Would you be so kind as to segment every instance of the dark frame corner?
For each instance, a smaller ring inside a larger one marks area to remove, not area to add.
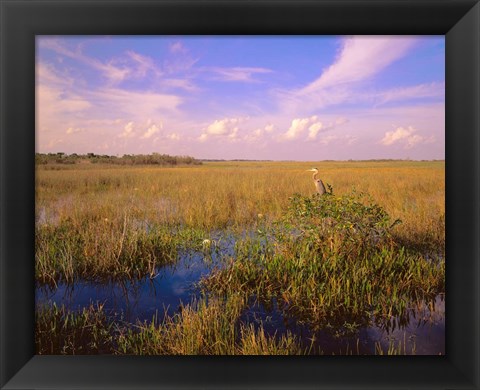
[[[5,389],[44,388],[285,388],[382,388],[480,389],[480,337],[479,246],[480,120],[480,5],[477,0],[393,0],[289,1],[275,0],[243,1],[101,0],[94,2],[78,0],[0,0],[1,57],[0,108],[0,388]],[[109,34],[343,34],[446,34],[446,186],[447,254],[447,340],[445,357],[405,357],[377,359],[370,357],[279,358],[121,357],[110,356],[82,357],[35,356],[33,337],[34,305],[33,301],[35,101],[34,85],[35,35]]]

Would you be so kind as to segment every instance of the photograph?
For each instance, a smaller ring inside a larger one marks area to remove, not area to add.
[[[34,338],[36,355],[417,355],[446,356],[445,134],[445,35],[40,35],[35,35],[35,181]]]

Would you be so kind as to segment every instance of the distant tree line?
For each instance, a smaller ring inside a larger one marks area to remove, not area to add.
[[[124,155],[120,157],[116,156],[102,155],[98,155],[94,153],[80,154],[67,154],[61,152],[57,153],[50,153],[46,154],[40,153],[36,153],[35,160],[36,164],[73,164],[82,163],[105,164],[130,165],[160,165],[164,166],[187,165],[199,165],[203,163],[201,161],[189,156],[172,156],[164,154],[154,153],[146,155],[141,154],[137,155]]]

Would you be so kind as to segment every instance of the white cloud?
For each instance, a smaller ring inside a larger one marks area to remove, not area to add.
[[[265,126],[264,130],[266,133],[270,133],[274,131],[275,127],[273,124],[269,124]]]
[[[225,119],[223,120],[215,120],[215,122],[208,126],[206,132],[211,135],[225,135],[230,132],[232,128],[236,129],[235,125],[238,123],[238,119]]]
[[[69,127],[66,131],[65,133],[69,135],[72,134],[84,132],[86,130],[83,128],[79,128]]]
[[[261,139],[264,133],[262,129],[257,129],[245,135],[244,140],[244,141],[251,142],[255,142]]]
[[[281,139],[289,140],[293,140],[299,138],[304,132],[308,128],[312,128],[311,133],[316,135],[323,125],[319,120],[318,122],[318,117],[316,115],[306,118],[297,118],[292,120],[291,125],[287,132],[282,135]]]
[[[129,122],[125,125],[124,130],[119,136],[121,138],[130,138],[134,136],[135,135],[134,126],[134,122]]]
[[[151,125],[146,131],[140,138],[143,139],[148,139],[159,132],[162,126],[162,124],[161,123],[159,128],[156,124]]]
[[[283,140],[292,141],[301,138],[306,132],[307,134],[305,140],[310,141],[318,140],[319,134],[327,132],[348,122],[349,120],[344,117],[339,117],[335,119],[331,118],[328,122],[324,121],[320,121],[317,115],[312,115],[314,116],[303,118],[297,118],[292,120],[290,127],[287,131],[278,138],[281,142]]]
[[[239,128],[238,125],[243,122],[247,120],[247,118],[225,118],[220,120],[216,120],[204,129],[204,132],[200,135],[199,140],[204,141],[211,137],[224,137],[232,139],[236,139]]]
[[[293,119],[290,127],[286,133],[284,134],[284,138],[288,140],[296,139],[305,129],[308,125],[310,121],[310,118],[296,118],[298,119]]]
[[[433,142],[434,140],[432,136],[427,138],[416,133],[418,130],[411,126],[405,127],[397,127],[395,131],[386,132],[384,138],[379,142],[387,147],[396,143],[403,143],[406,148],[410,148],[420,143]]]
[[[177,133],[170,133],[172,134],[168,134],[167,137],[168,139],[177,141],[181,139],[180,135]]]
[[[319,132],[323,127],[323,124],[320,122],[316,122],[310,126],[308,130],[309,130],[308,139],[311,140],[315,140]]]
[[[258,128],[249,133],[244,136],[243,140],[249,142],[254,142],[267,139],[271,133],[273,133],[275,126],[272,124],[268,124],[262,128]]]

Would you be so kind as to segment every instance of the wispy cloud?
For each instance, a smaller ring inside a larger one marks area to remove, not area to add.
[[[93,57],[87,55],[83,53],[80,45],[73,49],[69,48],[57,39],[47,39],[41,41],[42,47],[52,50],[59,54],[83,63],[101,72],[106,79],[112,84],[118,84],[127,79],[134,78],[142,78],[146,76],[148,71],[151,71],[157,75],[163,74],[155,65],[153,59],[135,52],[131,50],[126,52],[124,57],[112,59],[107,62],[103,62]]]
[[[348,146],[352,145],[358,141],[358,137],[350,135],[351,134],[342,135],[330,134],[320,138],[318,142],[324,145],[328,145],[334,142],[340,142],[343,146],[348,145]]]
[[[292,112],[304,111],[304,112],[345,103],[352,103],[357,102],[384,103],[389,100],[398,99],[408,95],[412,96],[415,90],[426,93],[429,88],[427,86],[411,88],[410,90],[392,90],[385,94],[381,91],[368,92],[365,87],[373,78],[393,63],[406,55],[409,50],[414,47],[416,41],[415,37],[384,37],[355,36],[342,39],[340,50],[336,59],[330,66],[323,70],[318,78],[303,87],[287,90],[279,90],[275,92],[281,106],[284,110]]]
[[[95,88],[88,88],[81,82],[77,83],[74,79],[64,72],[59,72],[54,65],[39,61],[36,68],[36,97],[37,103],[36,110],[37,130],[46,136],[39,137],[40,146],[50,148],[61,145],[58,139],[64,141],[64,137],[76,135],[75,139],[79,142],[87,143],[87,136],[80,137],[80,133],[96,134],[97,139],[112,137],[123,139],[149,140],[159,132],[162,125],[158,120],[160,116],[176,116],[179,112],[179,106],[183,101],[178,95],[140,90],[138,91],[124,89],[119,87],[99,86]],[[146,57],[138,56],[131,50],[128,55],[134,57],[136,61],[144,64],[136,68],[143,74],[152,65]],[[151,123],[143,124],[146,118],[154,118],[158,123]],[[95,148],[100,148],[100,142]]]
[[[71,113],[85,110],[93,106],[85,97],[56,88],[41,85],[37,87],[37,98],[39,101],[38,108],[41,113],[43,113],[47,111],[51,113]]]
[[[188,51],[187,49],[181,41],[177,41],[175,42],[170,44],[169,47],[169,51],[172,53],[187,53]]]
[[[398,88],[391,89],[374,94],[372,96],[376,101],[377,106],[378,105],[384,104],[389,102],[407,100],[429,98],[442,98],[445,94],[445,82],[431,82],[433,83],[428,83]]]
[[[195,93],[200,91],[200,88],[196,85],[190,79],[186,78],[165,78],[161,80],[161,85],[166,87],[169,89],[177,89]]]
[[[298,91],[299,96],[315,92],[330,87],[337,87],[342,85],[358,83],[366,80],[377,74],[395,61],[404,56],[409,49],[415,44],[415,38],[411,37],[382,37],[354,36],[343,39],[342,46],[340,52],[335,62],[323,72],[319,78]]]
[[[192,72],[192,69],[199,60],[199,58],[195,57],[191,54],[189,50],[182,42],[178,41],[170,44],[169,49],[170,54],[165,60],[163,64],[163,68],[167,74],[183,74]]]
[[[59,54],[81,62],[89,66],[102,72],[105,77],[113,83],[118,83],[124,80],[132,71],[126,67],[122,67],[116,66],[111,63],[104,63],[96,59],[83,54],[79,45],[74,49],[70,49],[68,48],[58,40],[54,39],[47,39],[40,41],[43,48],[47,48],[54,51]]]
[[[254,77],[257,75],[270,73],[273,71],[270,69],[259,67],[230,67],[232,68],[224,67],[211,67],[209,68],[203,68],[203,71],[209,72],[213,74],[213,79],[216,80],[230,82],[241,82],[254,83],[261,81]]]
[[[154,61],[151,57],[145,56],[130,50],[126,52],[129,59],[131,59],[135,66],[132,66],[130,69],[129,75],[134,78],[142,78],[146,77],[149,72],[156,76],[160,76],[163,74],[159,67],[157,67]]]
[[[171,94],[164,94],[147,91],[133,91],[116,88],[104,88],[87,94],[100,106],[110,107],[114,113],[122,113],[127,116],[139,118],[156,118],[160,113],[167,112],[176,112],[179,105],[184,101],[181,97]]]
[[[74,81],[73,78],[64,74],[60,74],[53,65],[39,61],[36,65],[36,81],[38,85],[40,83],[59,86],[72,86]]]

